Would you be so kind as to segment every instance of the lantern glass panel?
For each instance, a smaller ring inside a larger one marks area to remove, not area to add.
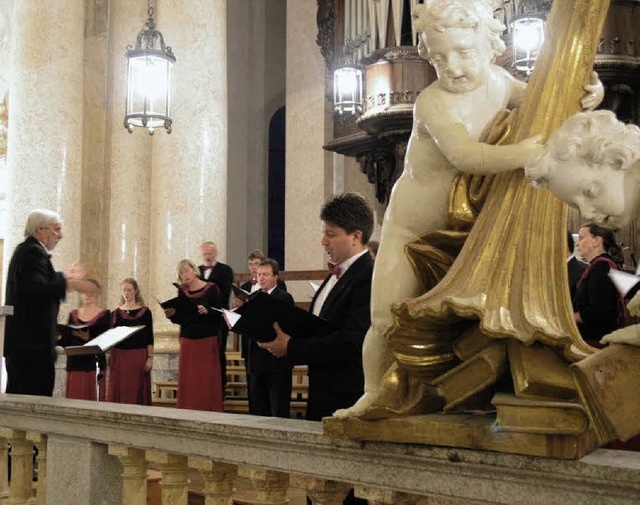
[[[363,80],[363,73],[361,68],[355,67],[342,67],[335,70],[334,75],[334,100],[335,110],[340,113],[347,112],[354,114],[361,111]]]
[[[154,54],[146,53],[128,57],[128,80],[127,115],[131,117],[130,122],[135,126],[163,126],[165,118],[170,116],[170,89],[172,61]],[[147,124],[143,125],[143,117],[147,117]]]
[[[533,69],[535,61],[538,55],[544,41],[544,20],[538,17],[522,17],[513,21],[513,40],[514,62],[515,68],[519,71],[530,74]]]

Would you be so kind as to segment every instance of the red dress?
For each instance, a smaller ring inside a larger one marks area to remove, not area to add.
[[[94,356],[67,356],[66,398],[96,401],[96,391],[99,387],[100,401],[104,401],[106,395],[104,373],[106,366],[106,360],[104,354]],[[89,331],[89,341],[95,338],[111,327],[110,313],[107,309],[102,311],[89,321],[82,321],[78,314],[78,310],[74,310],[69,314],[68,325],[84,326],[79,329],[68,328],[63,334],[61,345],[65,347],[85,344],[88,341],[79,336],[80,332]],[[96,361],[99,365],[100,373],[98,381],[96,379]]]
[[[218,287],[212,283],[207,283],[202,289],[191,291],[181,288],[178,293],[179,302],[171,321],[180,325],[180,346],[178,374],[177,408],[223,412],[223,403],[222,382],[219,350],[221,319],[220,313],[210,307],[221,307],[221,299]],[[208,309],[208,314],[197,314],[196,305],[202,305]]]
[[[129,310],[115,309],[112,314],[112,327],[123,326],[145,326],[142,330],[135,333],[111,349],[109,364],[109,381],[107,401],[128,404],[151,405],[151,382],[150,373],[145,371],[145,367],[147,359],[147,346],[154,346],[152,314],[148,307],[142,307],[138,309]]]

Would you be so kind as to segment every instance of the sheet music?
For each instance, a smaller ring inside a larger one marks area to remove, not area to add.
[[[69,355],[93,354],[99,352],[105,352],[111,348],[124,340],[134,333],[145,327],[144,325],[140,326],[119,326],[106,331],[94,339],[81,346],[69,346],[65,348],[66,353]]]

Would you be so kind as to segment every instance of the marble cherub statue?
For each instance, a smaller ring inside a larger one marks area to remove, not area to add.
[[[419,94],[414,107],[413,127],[406,153],[404,170],[393,188],[382,226],[381,242],[374,268],[371,307],[372,324],[365,338],[363,350],[365,393],[351,408],[339,410],[333,415],[340,418],[361,416],[374,407],[381,392],[382,378],[394,360],[385,339],[385,333],[392,322],[391,305],[421,295],[416,276],[404,251],[405,244],[427,232],[446,228],[449,192],[453,179],[459,171],[474,174],[495,174],[520,168],[543,151],[540,136],[534,136],[516,144],[495,146],[481,141],[494,120],[502,111],[519,107],[527,86],[492,61],[506,49],[501,37],[505,27],[493,17],[493,9],[490,0],[427,0],[412,11],[413,25],[419,36],[419,53],[434,66],[438,79]],[[602,98],[602,86],[595,75],[595,82],[586,87],[587,95],[583,100],[583,107],[595,107]]]
[[[640,128],[622,123],[608,110],[577,113],[565,121],[549,138],[542,153],[525,166],[525,175],[533,185],[547,187],[562,200],[579,209],[583,218],[609,228],[618,228],[627,223],[637,212],[640,199]]]
[[[578,113],[566,120],[561,127],[550,136],[542,153],[525,166],[525,175],[533,185],[547,187],[561,199],[579,209],[583,218],[609,228],[618,228],[625,224],[638,213],[640,201],[640,127],[620,122],[612,112],[604,110]],[[619,343],[640,346],[640,325],[634,325],[614,331],[602,339],[603,343]],[[631,315],[640,316],[640,292],[627,305]]]

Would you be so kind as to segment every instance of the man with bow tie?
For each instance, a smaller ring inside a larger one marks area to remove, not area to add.
[[[271,342],[259,344],[277,357],[287,356],[293,365],[307,364],[309,371],[309,393],[306,419],[317,421],[339,409],[351,406],[363,393],[364,382],[362,364],[362,347],[365,335],[370,325],[370,299],[373,262],[366,246],[373,230],[373,212],[366,200],[356,193],[345,193],[334,197],[324,204],[320,214],[322,234],[321,243],[330,258],[330,272],[316,293],[311,304],[310,311],[326,319],[328,323],[318,334],[304,337],[284,334],[276,324],[277,338]]]
[[[234,273],[229,265],[217,261],[218,252],[216,244],[210,241],[206,241],[201,245],[201,249],[203,264],[198,266],[201,280],[215,283],[218,287],[220,291],[222,299],[222,308],[228,309],[232,284],[234,279]],[[222,379],[223,389],[226,385],[226,351],[228,332],[228,326],[222,321],[220,332],[221,336],[219,349],[221,362],[220,367],[222,375]]]
[[[201,246],[203,264],[199,266],[200,276],[202,280],[215,283],[221,291],[222,299],[224,308],[228,308],[231,289],[234,277],[233,270],[226,264],[217,261],[218,252],[216,244],[210,241],[206,241]]]

